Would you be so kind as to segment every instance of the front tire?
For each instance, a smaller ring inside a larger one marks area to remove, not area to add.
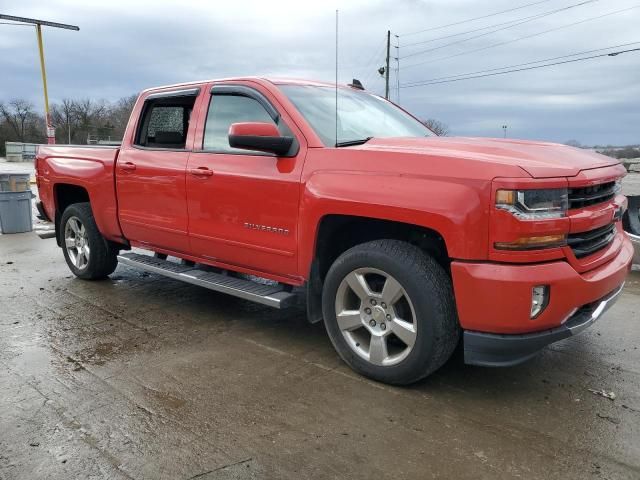
[[[336,350],[344,361],[358,373],[379,381],[392,384],[410,384],[427,376],[442,366],[450,357],[458,342],[460,333],[450,278],[441,265],[418,248],[405,242],[394,240],[378,240],[355,246],[343,253],[332,265],[325,279],[323,290],[323,315],[327,331]]]
[[[92,280],[105,278],[114,271],[117,266],[117,252],[101,234],[98,229],[89,203],[75,203],[66,208],[61,218],[60,233],[62,237],[62,246],[65,259],[71,271],[78,277],[83,279]]]

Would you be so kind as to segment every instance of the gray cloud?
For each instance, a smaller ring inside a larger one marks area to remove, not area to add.
[[[442,57],[506,41],[634,5],[635,0],[602,0],[464,43],[404,59],[403,55],[449,42],[445,40],[414,47],[403,47],[404,44],[520,18],[570,5],[579,0],[554,0],[517,11],[450,28],[409,36],[402,34],[510,8],[533,0],[480,2],[468,0],[345,1],[337,3],[270,2],[248,1],[224,2],[185,1],[177,2],[84,2],[68,0],[50,0],[46,4],[29,0],[0,8],[2,13],[47,19],[80,25],[80,32],[44,28],[50,99],[55,102],[65,97],[91,97],[112,100],[150,86],[201,79],[241,75],[267,75],[332,80],[334,76],[334,8],[340,8],[340,82],[360,78],[370,90],[382,94],[383,82],[375,70],[384,62],[384,37],[388,28],[400,35],[400,84],[547,58],[640,40],[637,30],[640,20],[640,8],[484,51],[436,61]],[[449,124],[454,135],[501,136],[501,125],[509,124],[509,136],[560,141],[574,138],[589,145],[639,143],[638,112],[640,105],[640,52],[518,73],[400,90],[401,105],[422,117],[435,117]],[[34,28],[0,25],[0,57],[2,61],[0,80],[0,100],[19,97],[30,98],[38,107],[42,102]],[[392,79],[392,98],[397,99],[395,75]],[[412,68],[411,63],[428,62]]]

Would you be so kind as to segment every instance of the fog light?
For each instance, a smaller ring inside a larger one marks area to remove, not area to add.
[[[534,319],[547,307],[549,298],[549,287],[546,285],[542,285],[540,286],[536,286],[532,288],[530,319]]]

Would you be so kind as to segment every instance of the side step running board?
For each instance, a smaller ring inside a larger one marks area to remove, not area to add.
[[[200,286],[215,291],[232,295],[247,300],[277,308],[285,308],[295,301],[295,294],[285,291],[281,285],[265,285],[250,281],[204,270],[192,266],[179,264],[145,255],[133,253],[124,253],[117,256],[120,263],[140,269],[155,273],[177,280]]]

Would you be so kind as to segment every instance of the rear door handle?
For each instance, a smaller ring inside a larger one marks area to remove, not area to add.
[[[199,168],[194,168],[189,170],[189,174],[200,177],[209,177],[213,175],[213,171],[206,167],[197,167]]]
[[[119,165],[120,169],[124,171],[135,171],[136,169],[136,165],[131,162],[126,162]]]

